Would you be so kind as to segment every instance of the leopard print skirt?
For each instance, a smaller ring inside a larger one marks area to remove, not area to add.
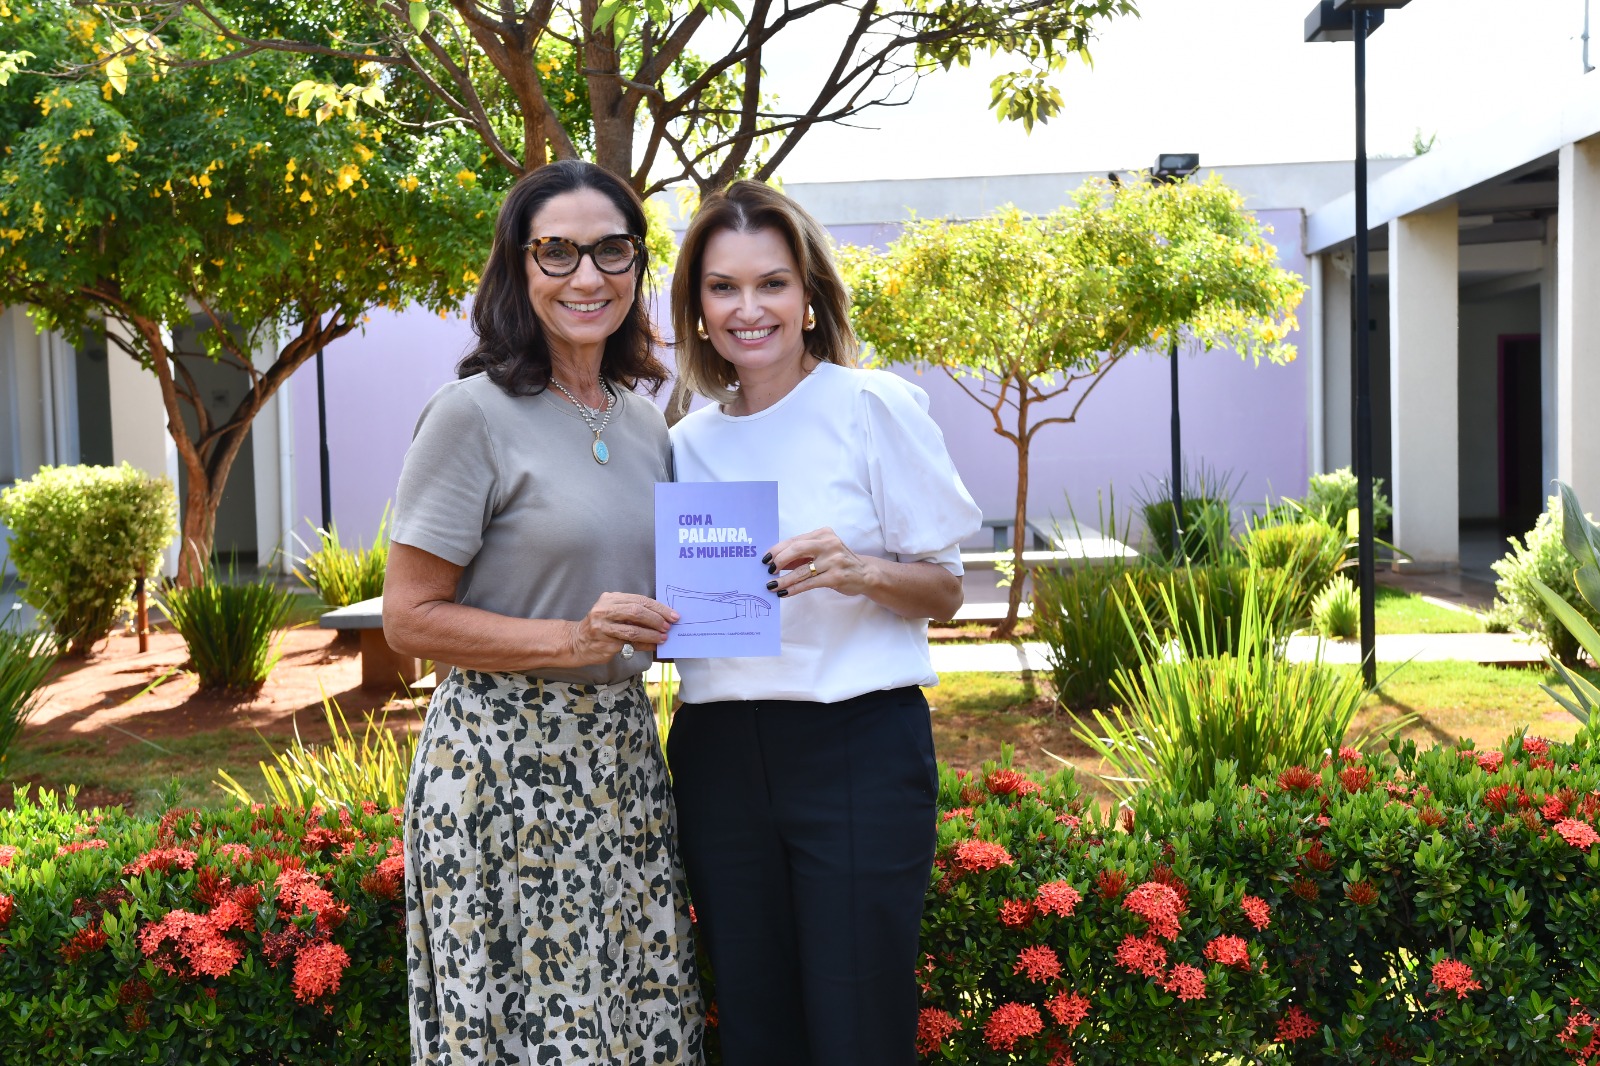
[[[593,1064],[697,1066],[702,1060],[702,1014],[671,793],[651,706],[641,680],[602,686],[549,682],[529,675],[455,670],[433,695],[410,778],[406,808],[406,897],[413,1066],[515,1066]]]

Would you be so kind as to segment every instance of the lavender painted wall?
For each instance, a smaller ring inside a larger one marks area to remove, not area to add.
[[[371,540],[386,502],[391,499],[415,419],[433,392],[453,376],[453,366],[473,338],[467,321],[414,310],[403,313],[374,312],[365,332],[346,337],[327,349],[326,364],[333,514],[346,540]],[[1308,472],[1306,359],[1283,366],[1254,366],[1220,349],[1209,354],[1180,356],[1184,455],[1191,466],[1198,461],[1238,477],[1237,501],[1247,504],[1304,491]],[[1076,423],[1042,429],[1031,454],[1029,514],[1066,518],[1068,498],[1085,526],[1097,524],[1097,494],[1112,487],[1120,511],[1131,505],[1138,490],[1162,477],[1170,465],[1168,364],[1162,356],[1135,356],[1113,370],[1085,405]],[[1014,510],[1015,460],[1012,446],[994,433],[989,415],[940,372],[903,373],[924,388],[965,483],[987,516],[1009,516]],[[291,382],[297,529],[306,537],[320,512],[315,370],[309,363]],[[1303,217],[1297,209],[1258,212],[1278,232],[1280,264],[1303,275],[1309,271],[1295,240]],[[883,245],[899,232],[894,223],[831,226],[840,242]],[[1053,411],[1070,410],[1071,397],[1054,403]]]

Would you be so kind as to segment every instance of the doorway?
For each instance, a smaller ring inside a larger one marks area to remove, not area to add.
[[[1500,334],[1497,347],[1497,386],[1498,500],[1501,537],[1524,534],[1533,527],[1545,504],[1542,439],[1541,346],[1539,334]]]

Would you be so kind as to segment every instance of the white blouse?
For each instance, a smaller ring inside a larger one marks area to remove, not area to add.
[[[778,403],[753,415],[732,417],[713,405],[691,413],[670,431],[678,481],[777,481],[780,539],[827,526],[857,555],[897,560],[934,562],[960,576],[959,543],[981,527],[981,514],[956,472],[922,390],[890,373],[821,363]],[[820,587],[780,600],[782,653],[779,657],[688,659],[677,662],[685,702],[770,699],[832,703],[872,691],[938,683],[927,652],[927,619],[905,619],[867,599]]]

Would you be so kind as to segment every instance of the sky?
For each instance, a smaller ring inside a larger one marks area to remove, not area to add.
[[[1150,166],[1159,152],[1199,152],[1204,166],[1352,158],[1354,150],[1353,44],[1303,44],[1303,24],[1312,0],[1139,0],[1140,16],[1106,23],[1093,47],[1093,69],[1074,61],[1058,79],[1067,104],[1064,113],[1027,135],[1019,123],[1000,123],[988,109],[990,79],[1006,65],[993,60],[923,79],[909,105],[872,111],[858,122],[869,128],[817,128],[808,133],[780,170],[784,181],[801,182],[1132,169]],[[1368,47],[1368,151],[1374,155],[1409,155],[1416,133],[1444,142],[1482,120],[1582,75],[1583,0],[1415,0],[1403,9],[1392,10]],[[766,63],[770,87],[785,105],[808,102],[829,38],[839,27],[806,20],[811,26]],[[1594,0],[1595,35],[1600,36],[1600,0]],[[1600,40],[1590,50],[1600,62]]]

